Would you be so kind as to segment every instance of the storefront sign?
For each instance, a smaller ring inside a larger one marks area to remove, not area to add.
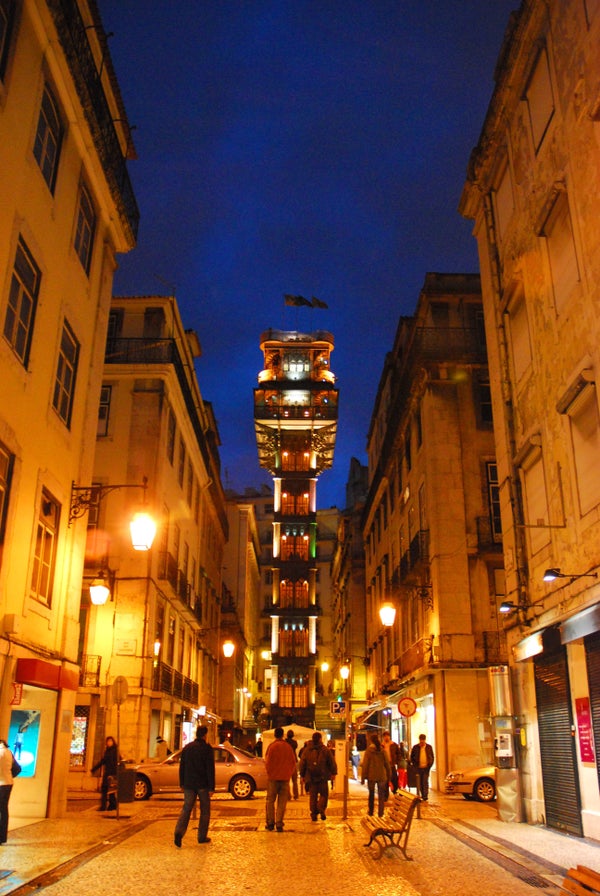
[[[580,756],[582,762],[595,763],[595,756],[589,699],[587,696],[582,698],[576,698],[576,709]]]
[[[10,705],[18,705],[21,703],[23,690],[23,683],[19,682],[13,682],[12,685],[13,690],[13,694],[10,701]]]

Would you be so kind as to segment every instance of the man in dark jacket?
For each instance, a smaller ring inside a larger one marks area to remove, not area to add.
[[[300,765],[300,775],[305,781],[309,794],[311,820],[316,822],[319,812],[322,820],[326,820],[326,810],[328,802],[329,781],[337,775],[337,766],[332,752],[323,744],[320,732],[314,732],[311,740],[303,750]]]
[[[191,742],[182,750],[179,769],[180,786],[184,794],[184,801],[180,816],[175,827],[174,840],[175,845],[180,848],[189,823],[192,810],[198,797],[200,808],[200,816],[198,828],[198,843],[209,843],[211,839],[207,836],[210,819],[210,798],[215,789],[215,766],[213,749],[206,741],[207,727],[202,725],[197,728],[195,741]]]
[[[417,790],[423,801],[428,801],[429,781],[429,776],[430,770],[434,762],[434,751],[430,744],[426,743],[426,734],[419,735],[419,743],[413,746],[410,755],[410,761],[416,772],[417,784]]]

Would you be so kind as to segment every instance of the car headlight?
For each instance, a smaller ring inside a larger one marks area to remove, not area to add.
[[[453,783],[459,781],[463,778],[463,773],[458,772],[454,772],[448,774],[445,779],[446,783]]]

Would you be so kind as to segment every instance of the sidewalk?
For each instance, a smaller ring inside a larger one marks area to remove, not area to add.
[[[67,816],[60,819],[45,819],[31,823],[15,817],[11,822],[8,843],[1,847],[0,895],[33,892],[35,879],[67,863],[74,868],[102,853],[110,853],[130,838],[146,843],[157,837],[165,850],[173,850],[171,832],[180,807],[180,799],[155,797],[146,802],[121,804],[119,814],[97,811],[98,795],[77,791],[71,794]],[[418,873],[434,872],[436,844],[443,842],[447,854],[449,837],[453,852],[474,850],[484,856],[494,854],[497,866],[505,858],[508,862],[519,863],[532,874],[555,886],[559,884],[568,868],[580,863],[600,871],[600,843],[566,835],[541,827],[498,821],[495,805],[466,802],[460,797],[448,797],[432,791],[429,803],[421,806],[420,818],[414,822],[408,849],[416,856],[407,878],[414,878],[419,884]],[[366,812],[367,788],[350,780],[346,819],[341,788],[332,792],[325,825],[311,826],[305,797],[289,803],[285,826],[291,837],[286,839],[288,849],[293,836],[322,834],[326,827],[330,837],[350,833],[355,852],[365,841],[359,819]],[[213,798],[211,828],[215,830],[214,843],[233,837],[238,846],[241,834],[259,849],[264,831],[264,795],[260,793],[251,801],[234,801],[225,794]],[[386,876],[389,884],[390,861],[369,862],[369,877]],[[193,837],[189,832],[183,850],[193,850]],[[403,859],[395,868],[395,872],[405,874]],[[421,891],[408,884],[410,894]],[[465,875],[473,873],[469,862],[469,871],[463,866]],[[119,893],[114,881],[110,888]],[[60,880],[62,871],[57,871],[55,877]]]

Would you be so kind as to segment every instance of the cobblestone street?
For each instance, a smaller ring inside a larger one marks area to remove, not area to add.
[[[490,896],[508,891],[514,896],[532,896],[536,892],[556,896],[566,868],[578,862],[600,869],[600,845],[524,824],[499,823],[495,806],[435,795],[414,820],[408,846],[409,862],[396,850],[386,850],[379,861],[364,845],[367,839],[359,820],[366,810],[366,790],[353,784],[344,820],[342,794],[333,793],[325,822],[310,822],[306,796],[288,806],[284,834],[264,831],[264,797],[260,794],[249,802],[236,802],[225,796],[212,800],[211,844],[197,845],[193,821],[179,851],[173,844],[173,831],[180,804],[178,800],[154,798],[148,802],[121,806],[121,820],[96,812],[96,802],[87,801],[64,820],[46,820],[14,830],[1,854],[6,876],[0,880],[0,894],[43,892],[49,896],[88,896],[106,888],[118,896],[145,896],[152,892],[189,892],[191,887],[217,887],[221,893],[285,891],[297,896],[333,896],[349,889],[371,896],[387,893],[408,896]]]

